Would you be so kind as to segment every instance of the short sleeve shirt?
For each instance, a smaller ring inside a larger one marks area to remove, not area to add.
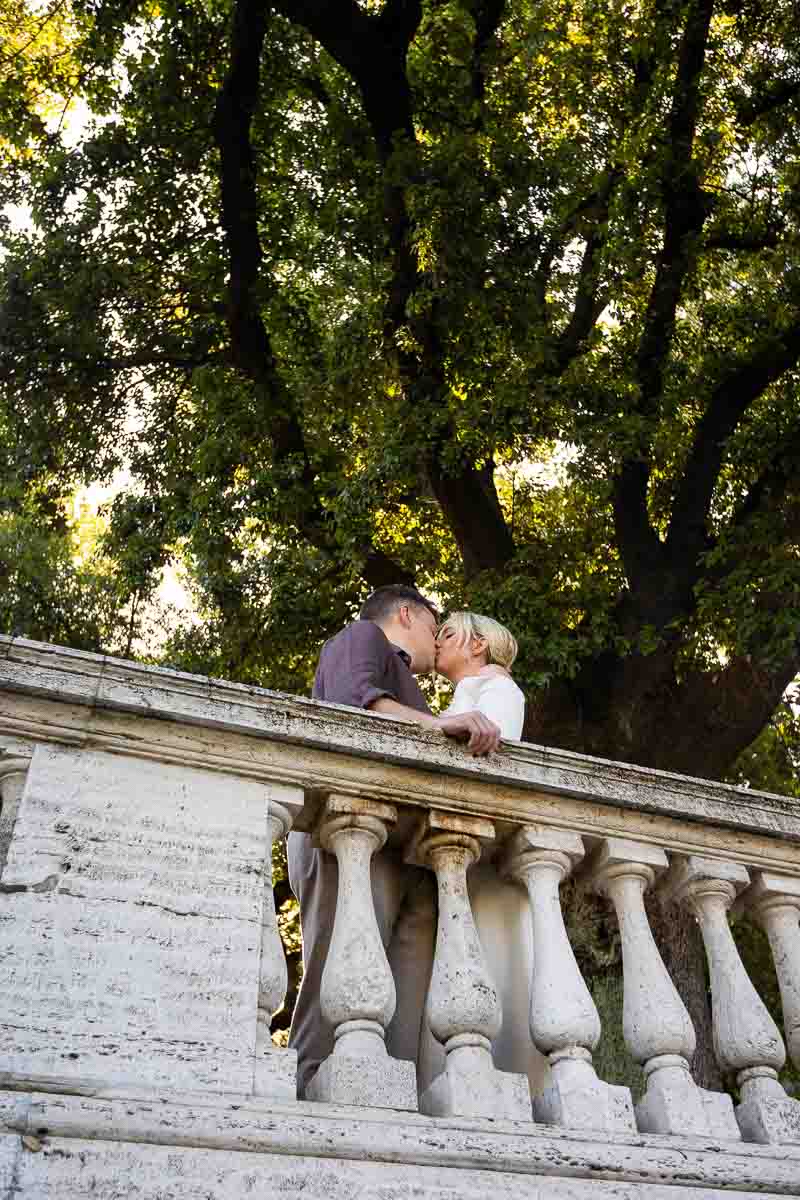
[[[410,658],[406,652],[391,643],[378,625],[368,620],[358,620],[348,626],[323,645],[311,695],[317,699],[366,709],[380,698],[386,696],[421,712],[430,712],[429,708],[410,668]]]

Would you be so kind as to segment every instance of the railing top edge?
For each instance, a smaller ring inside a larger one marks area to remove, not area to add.
[[[503,742],[502,753],[487,760],[472,759],[461,746],[405,721],[270,690],[0,634],[0,692],[30,695],[80,706],[216,728],[279,741],[309,745],[327,750],[434,772],[479,778],[513,787],[531,789],[687,819],[725,825],[800,840],[800,803],[792,798],[529,743]]]

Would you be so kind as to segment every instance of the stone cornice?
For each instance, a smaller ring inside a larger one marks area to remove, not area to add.
[[[128,714],[145,720],[128,741],[121,720],[113,721],[118,749],[148,755],[147,736],[153,736],[152,754],[160,756],[159,723],[197,726],[242,738],[307,749],[318,764],[322,751],[337,777],[336,755],[351,763],[357,759],[398,767],[397,780],[414,778],[418,802],[433,804],[439,792],[452,798],[459,788],[511,795],[510,789],[527,791],[543,802],[555,795],[684,823],[691,822],[800,843],[800,803],[787,798],[530,744],[504,742],[502,752],[488,760],[473,759],[457,744],[409,723],[353,709],[261,689],[15,638],[0,637],[0,732],[53,740],[82,740],[96,730],[102,746],[101,729],[113,715]],[[64,720],[33,720],[23,697],[44,699],[64,711]],[[292,769],[281,769],[277,777],[290,781]],[[386,795],[386,780],[373,791]],[[465,802],[464,809],[475,811],[475,804]]]

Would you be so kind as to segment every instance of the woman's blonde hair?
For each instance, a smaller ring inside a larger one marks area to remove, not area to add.
[[[452,630],[457,638],[460,647],[473,638],[484,639],[486,643],[487,660],[489,664],[496,664],[510,670],[518,652],[518,645],[516,640],[507,628],[491,617],[469,612],[463,611],[450,614],[440,627],[440,632],[446,629]]]

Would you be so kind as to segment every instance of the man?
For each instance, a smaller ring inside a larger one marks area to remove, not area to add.
[[[435,667],[437,610],[415,587],[392,585],[378,589],[362,606],[360,618],[323,645],[313,690],[313,697],[406,719],[465,741],[471,754],[484,755],[498,748],[500,736],[499,727],[477,711],[439,718],[432,715],[414,676],[429,673]],[[387,1049],[393,1057],[416,1061],[436,934],[436,886],[431,872],[404,864],[400,852],[386,846],[372,859],[372,887],[377,921],[395,980],[397,995],[396,1013],[387,1031]],[[319,1005],[320,984],[333,928],[338,882],[338,866],[334,856],[312,846],[310,836],[291,832],[288,841],[289,882],[300,903],[304,973],[292,1023],[289,1043],[298,1053],[298,1094],[301,1098],[318,1067],[334,1048],[333,1030],[323,1017]]]

